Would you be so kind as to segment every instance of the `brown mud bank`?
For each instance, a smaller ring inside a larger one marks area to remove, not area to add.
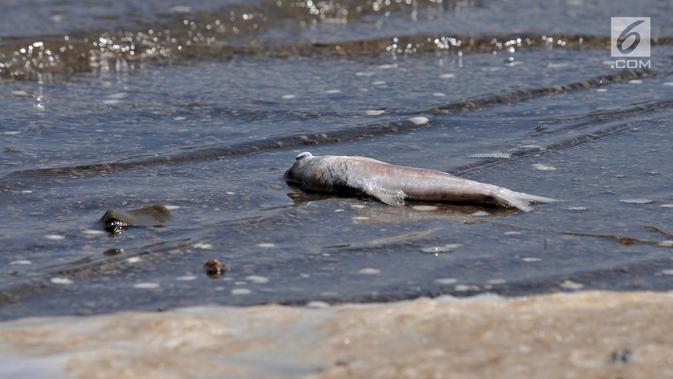
[[[122,313],[91,317],[33,318],[0,323],[1,377],[152,378],[259,377],[370,378],[481,378],[485,377],[604,378],[642,378],[669,377],[673,375],[673,343],[668,337],[673,331],[673,297],[668,293],[632,292],[582,292],[514,298],[487,296],[460,299],[445,297],[381,304],[326,307],[318,302],[311,308],[287,307],[274,305],[243,308],[213,306],[181,309],[163,313]]]

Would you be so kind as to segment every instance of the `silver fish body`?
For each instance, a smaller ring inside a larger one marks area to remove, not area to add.
[[[474,181],[454,176],[447,173],[435,170],[394,165],[366,157],[352,156],[315,156],[308,152],[298,154],[293,165],[285,172],[285,178],[289,183],[298,185],[306,191],[323,192],[332,192],[353,191],[366,194],[392,206],[402,206],[405,200],[441,202],[462,202],[494,205],[515,208],[526,212],[531,210],[530,203],[548,203],[556,200],[513,191],[499,186]]]

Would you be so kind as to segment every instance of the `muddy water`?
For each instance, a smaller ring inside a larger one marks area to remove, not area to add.
[[[510,2],[250,2],[221,1],[168,3],[123,1],[105,9],[83,2],[43,2],[35,14],[30,2],[16,2],[0,18],[0,221],[0,319],[47,315],[82,315],[127,310],[151,310],[207,304],[246,305],[280,303],[389,301],[444,294],[463,296],[487,292],[510,295],[590,289],[631,290],[671,290],[673,201],[671,190],[672,25],[655,15],[671,13],[668,2],[552,2],[543,6],[526,1]],[[366,155],[394,163],[433,168],[563,201],[523,214],[469,206],[413,204],[394,209],[368,199],[306,195],[287,186],[280,177],[297,153],[308,150],[316,154]],[[651,70],[622,71],[609,67],[609,16],[637,11],[652,15],[653,49]],[[171,210],[171,218],[160,227],[141,226],[110,236],[97,221],[108,209],[129,210],[159,203]],[[226,275],[214,278],[203,273],[204,262],[215,258],[226,265]],[[424,126],[408,121],[420,116],[430,119]]]

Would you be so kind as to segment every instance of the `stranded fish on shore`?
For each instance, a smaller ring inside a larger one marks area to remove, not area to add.
[[[393,165],[370,158],[355,156],[314,156],[309,151],[298,155],[294,163],[285,173],[284,178],[288,183],[298,185],[305,191],[322,192],[353,192],[365,194],[392,206],[402,206],[406,200],[441,202],[457,202],[486,204],[518,209],[527,212],[531,210],[530,203],[549,203],[557,200],[514,191],[494,185],[474,181],[454,176],[444,172],[428,169]]]

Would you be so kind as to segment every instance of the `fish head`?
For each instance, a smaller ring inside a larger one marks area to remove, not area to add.
[[[295,160],[290,168],[285,172],[284,176],[285,180],[291,183],[301,183],[304,178],[305,174],[305,170],[306,166],[310,160],[315,157],[309,152],[302,152],[296,156]]]

